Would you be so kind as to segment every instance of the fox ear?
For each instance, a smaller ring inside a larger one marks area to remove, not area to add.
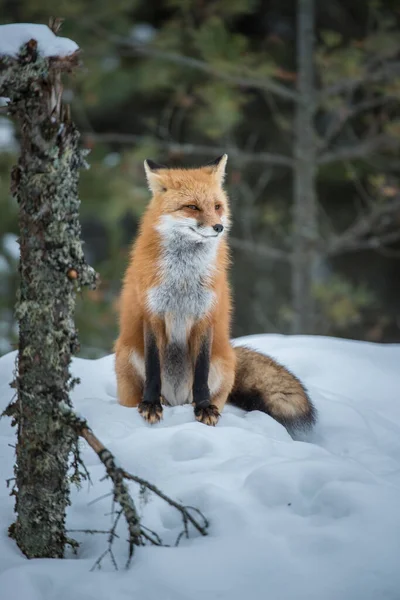
[[[209,172],[215,175],[221,185],[224,181],[225,177],[225,172],[228,156],[227,154],[223,154],[207,164],[206,167]]]
[[[164,165],[162,165],[150,159],[146,159],[144,165],[145,163],[145,168],[147,168],[151,170],[152,171],[156,171],[161,169],[165,169],[168,168]]]
[[[147,158],[144,162],[144,167],[149,188],[152,193],[163,191],[165,189],[162,183],[160,175],[158,171],[168,168],[163,165],[161,165]]]

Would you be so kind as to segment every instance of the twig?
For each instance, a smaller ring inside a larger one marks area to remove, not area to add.
[[[190,522],[203,536],[207,535],[208,521],[199,510],[191,506],[185,506],[173,500],[160,491],[156,486],[137,476],[131,474],[123,470],[124,478],[137,482],[144,488],[148,489],[178,510],[181,514],[184,526],[184,532],[187,538],[189,537],[188,523]],[[201,525],[192,517],[188,511],[188,508],[198,513],[203,521],[203,525]]]
[[[321,150],[324,150],[328,148],[331,142],[341,131],[348,121],[365,111],[373,108],[380,107],[391,102],[398,103],[399,99],[393,96],[380,96],[360,102],[352,106],[347,106],[338,111],[336,118],[332,120],[332,124],[321,140]]]
[[[328,164],[339,161],[363,158],[374,152],[385,150],[394,150],[400,147],[400,140],[392,137],[386,134],[381,134],[374,137],[353,145],[340,147],[331,151],[322,153],[318,160],[318,164]]]
[[[96,534],[110,534],[110,530],[103,530],[85,529],[68,529],[67,532],[70,533],[77,533]],[[118,538],[119,536],[115,533],[114,532],[114,536]]]
[[[104,465],[108,474],[114,485],[113,494],[114,499],[121,507],[120,515],[124,514],[128,527],[129,533],[129,549],[127,565],[128,567],[134,552],[134,547],[143,545],[140,526],[140,519],[135,507],[133,500],[124,481],[124,476],[122,470],[116,466],[114,457],[93,434],[87,427],[87,423],[78,418],[79,427],[78,432],[88,443],[97,454]],[[114,523],[114,529],[117,523]]]
[[[400,212],[400,197],[380,205],[376,206],[367,213],[358,218],[349,228],[340,235],[333,238],[327,246],[326,254],[329,256],[334,256],[346,253],[350,251],[369,249],[376,250],[380,249],[383,245],[397,242],[400,237],[400,231],[386,232],[379,232],[374,234],[374,230],[382,218],[393,215]]]
[[[121,510],[117,512],[117,516],[115,517],[113,525],[111,529],[108,533],[108,547],[95,562],[90,571],[96,570],[96,566],[99,570],[101,567],[101,563],[104,557],[109,554],[115,570],[118,570],[118,566],[112,549],[113,542],[115,537],[118,537],[115,532],[120,518],[123,513],[122,507]],[[127,564],[127,568],[129,565],[130,557]]]
[[[88,506],[90,506],[104,499],[113,495],[113,493],[111,492],[107,492],[109,493],[104,494],[88,503]],[[108,477],[106,475],[105,477],[100,480],[101,481]]]
[[[142,534],[154,545],[165,546],[162,542],[161,538],[159,537],[157,533],[147,527],[143,525],[142,526]],[[151,534],[155,538],[151,538],[150,535]],[[148,533],[145,532],[149,532],[149,534]]]
[[[358,199],[362,201],[357,204],[358,211],[361,217],[365,212],[364,206],[362,202],[364,201],[365,205],[373,209],[374,204],[374,200],[367,190],[364,186],[356,170],[353,166],[351,162],[345,162],[345,169],[349,172],[352,183],[353,182],[354,186],[358,193]]]
[[[90,486],[92,483],[92,481],[88,470],[82,459],[80,454],[78,438],[77,438],[74,444],[73,457],[71,465],[73,472],[70,478],[71,483],[75,483],[75,485],[79,488],[82,480],[87,480]]]
[[[363,74],[360,78],[354,78],[344,79],[335,83],[332,85],[321,90],[318,97],[318,102],[321,103],[331,96],[337,95],[351,90],[355,90],[358,86],[368,83],[377,83],[386,79],[395,78],[400,72],[400,60],[389,64],[384,64],[380,69],[373,72]]]

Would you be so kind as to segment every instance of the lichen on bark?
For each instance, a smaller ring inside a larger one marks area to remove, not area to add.
[[[96,273],[85,262],[80,235],[78,183],[79,170],[85,166],[84,152],[79,146],[79,134],[61,100],[61,73],[72,69],[79,63],[76,54],[61,58],[44,58],[38,55],[36,42],[30,40],[15,59],[0,57],[0,95],[10,97],[9,111],[19,125],[21,150],[18,165],[13,169],[11,189],[19,204],[20,284],[16,313],[19,323],[19,342],[16,381],[17,399],[7,412],[13,416],[18,429],[15,473],[16,521],[11,531],[20,549],[29,557],[62,557],[67,539],[65,528],[65,514],[69,499],[68,467],[69,455],[76,445],[76,433],[61,422],[59,405],[70,406],[69,393],[73,383],[70,374],[70,360],[78,349],[78,341],[73,319],[77,288],[95,285]]]

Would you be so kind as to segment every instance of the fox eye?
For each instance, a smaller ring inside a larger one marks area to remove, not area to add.
[[[216,212],[217,211],[221,208],[221,204],[216,204],[215,207]]]
[[[192,210],[199,210],[199,208],[195,205],[187,205],[184,207]]]

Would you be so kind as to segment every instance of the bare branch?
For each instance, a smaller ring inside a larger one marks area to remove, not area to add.
[[[318,160],[318,164],[322,165],[340,161],[364,158],[369,155],[379,151],[390,150],[395,150],[400,147],[400,138],[398,139],[392,137],[386,134],[381,134],[356,144],[335,149],[321,154]]]
[[[356,238],[353,240],[349,240],[344,245],[336,243],[333,250],[328,252],[328,256],[338,256],[344,254],[366,250],[373,250],[379,252],[384,249],[384,246],[398,242],[400,239],[400,231],[396,231],[385,235],[374,235],[362,240]]]
[[[189,506],[185,506],[171,499],[156,487],[145,480],[132,474],[117,466],[114,456],[91,431],[86,421],[75,414],[69,407],[65,406],[62,411],[63,418],[66,424],[74,430],[77,434],[85,439],[89,445],[96,453],[106,469],[107,475],[113,483],[113,500],[119,504],[120,510],[115,513],[116,517],[109,533],[108,548],[95,563],[95,567],[100,565],[103,558],[108,554],[116,568],[116,562],[113,554],[112,547],[116,534],[116,526],[122,514],[126,518],[129,534],[129,552],[126,567],[130,564],[134,551],[135,546],[145,546],[146,540],[155,545],[163,545],[158,535],[142,525],[133,500],[128,488],[124,480],[130,480],[139,484],[142,492],[148,490],[154,493],[176,509],[181,513],[183,524],[183,530],[179,536],[177,542],[184,535],[189,538],[189,523],[203,536],[207,536],[208,521],[199,510]],[[202,523],[192,515],[191,511],[196,513],[200,516]]]
[[[382,220],[395,214],[400,212],[400,196],[390,201],[383,203],[385,204],[375,206],[371,211],[358,218],[345,232],[331,240],[326,250],[327,256],[334,256],[354,251],[369,249],[377,250],[386,244],[390,244],[396,242],[400,239],[400,231],[376,230]]]
[[[108,546],[107,548],[96,561],[92,567],[91,571],[95,570],[96,568],[100,569],[103,558],[108,554],[115,569],[118,570],[118,566],[113,552],[113,545],[114,541],[117,536],[116,531],[119,520],[123,513],[122,507],[117,513],[112,526],[108,533]],[[129,566],[129,562],[128,560],[127,566]]]
[[[143,135],[116,133],[97,133],[87,132],[83,134],[87,142],[91,140],[98,142],[125,144],[142,144],[146,142],[154,144],[161,148],[173,153],[186,155],[211,156],[228,152],[230,157],[238,159],[243,163],[253,163],[268,164],[278,166],[293,167],[293,160],[291,157],[267,152],[256,152],[252,153],[239,150],[234,147],[228,148],[224,146],[210,146],[185,143],[181,144],[165,140],[155,139]]]
[[[251,253],[254,253],[264,257],[270,260],[289,262],[291,261],[291,254],[281,249],[270,247],[264,244],[255,243],[251,241],[239,239],[234,237],[230,237],[229,239],[231,247]]]
[[[181,514],[184,526],[184,531],[182,532],[188,539],[189,535],[189,530],[188,526],[190,522],[203,536],[207,535],[208,521],[196,507],[184,506],[168,497],[155,486],[151,484],[139,477],[131,474],[123,470],[123,474],[126,479],[134,481],[146,489],[150,490],[169,504],[178,510]],[[204,525],[200,525],[192,515],[187,510],[190,509],[198,514],[203,521]]]
[[[340,132],[346,124],[349,121],[363,112],[370,109],[380,107],[391,102],[398,103],[400,99],[393,96],[379,96],[381,97],[374,98],[360,102],[352,106],[345,106],[338,111],[337,118],[333,120],[332,124],[321,140],[321,149],[324,150],[328,147],[330,143]]]
[[[358,194],[356,198],[356,204],[359,216],[363,216],[365,212],[365,205],[371,209],[375,206],[375,199],[371,196],[369,192],[366,188],[356,170],[350,161],[345,161],[345,167],[350,176],[350,178]]]
[[[80,425],[78,432],[88,443],[97,454],[106,468],[107,474],[112,480],[114,488],[114,498],[121,506],[121,514],[123,514],[126,520],[129,532],[129,552],[127,565],[128,567],[134,552],[134,547],[143,545],[144,543],[141,536],[140,519],[135,507],[133,500],[124,481],[124,476],[122,470],[116,466],[114,457],[94,435],[88,428],[79,421]],[[112,530],[112,536],[110,533],[110,541],[114,536],[115,530]]]
[[[400,61],[384,64],[380,69],[373,72],[363,74],[363,75],[358,78],[354,78],[344,79],[326,88],[321,90],[316,101],[320,104],[328,98],[332,96],[351,91],[364,84],[371,83],[378,83],[396,76],[400,75]]]

